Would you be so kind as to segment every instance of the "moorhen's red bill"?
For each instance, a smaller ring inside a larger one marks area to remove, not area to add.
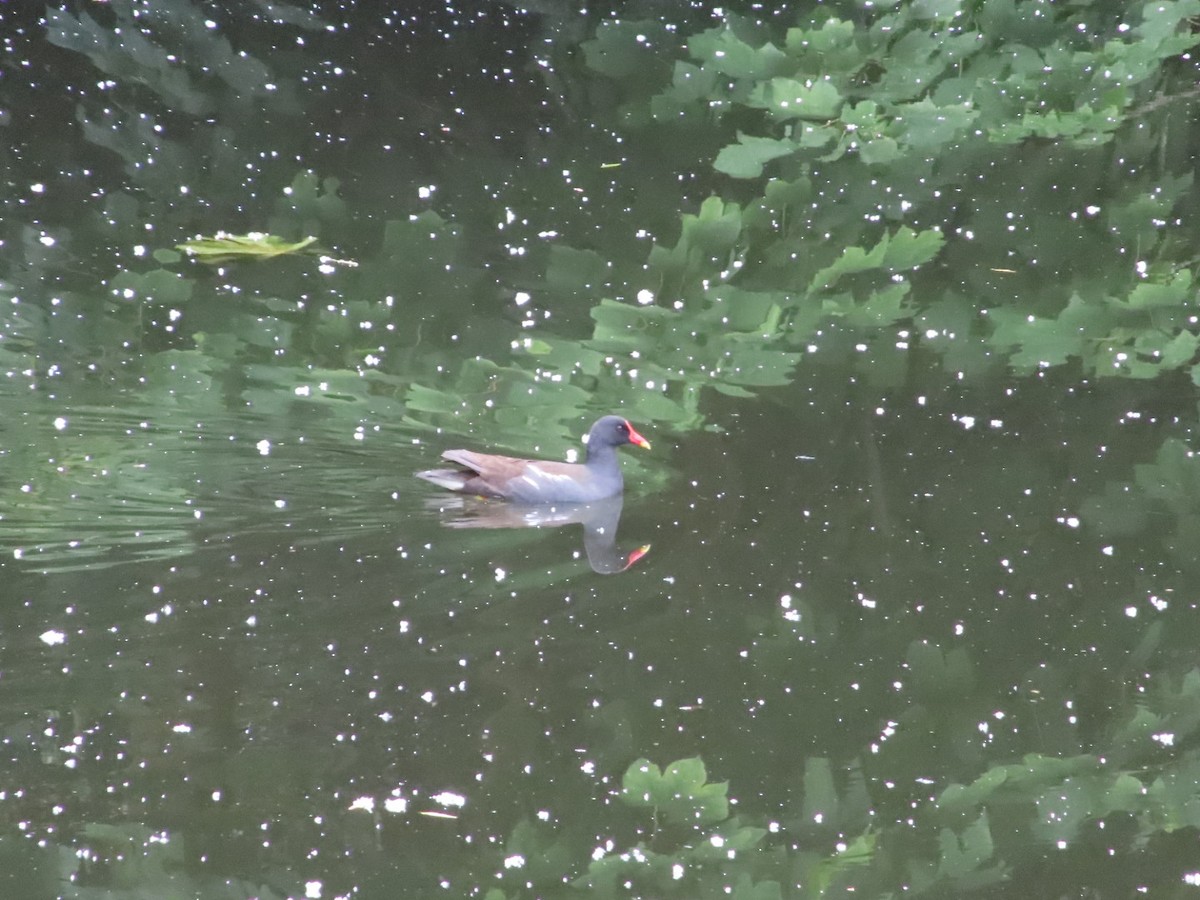
[[[651,444],[622,417],[609,414],[593,423],[588,435],[585,463],[579,464],[516,458],[459,449],[445,451],[441,458],[457,464],[459,468],[422,471],[417,476],[451,491],[524,503],[586,503],[618,495],[623,491],[623,480],[616,448],[629,442],[649,450]]]

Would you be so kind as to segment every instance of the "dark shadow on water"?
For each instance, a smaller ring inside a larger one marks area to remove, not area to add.
[[[627,553],[618,549],[616,542],[624,498],[620,496],[587,504],[551,504],[521,505],[466,496],[440,496],[426,500],[427,507],[443,514],[443,525],[458,529],[481,528],[492,529],[553,528],[574,524],[583,525],[584,548],[590,567],[598,574],[614,574],[627,571],[650,550],[650,545],[642,545]]]

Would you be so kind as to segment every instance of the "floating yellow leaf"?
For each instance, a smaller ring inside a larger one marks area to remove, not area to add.
[[[241,259],[265,259],[304,252],[319,253],[323,251],[313,246],[317,239],[311,236],[298,241],[292,242],[274,235],[254,232],[243,235],[233,235],[219,232],[213,237],[201,237],[178,244],[176,248],[205,262],[215,264]]]

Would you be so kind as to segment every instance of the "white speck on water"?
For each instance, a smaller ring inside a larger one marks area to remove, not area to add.
[[[48,630],[40,635],[41,641],[49,646],[61,645],[65,643],[66,637],[65,633],[55,630]]]
[[[432,796],[431,800],[440,805],[446,807],[463,808],[466,803],[466,798],[462,795],[448,791],[444,791],[440,793]]]
[[[256,448],[261,456],[269,456],[272,448],[271,442],[265,438],[256,443]]]

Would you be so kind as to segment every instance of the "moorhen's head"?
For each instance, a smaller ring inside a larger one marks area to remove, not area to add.
[[[588,434],[587,446],[588,454],[607,448],[613,448],[630,443],[646,449],[650,449],[650,443],[634,429],[625,418],[614,415],[609,415],[601,418],[594,423]]]

